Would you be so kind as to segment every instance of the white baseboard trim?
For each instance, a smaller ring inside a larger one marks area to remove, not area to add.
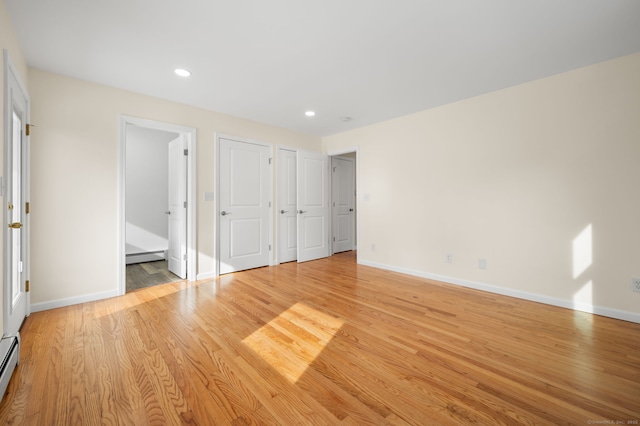
[[[461,279],[437,274],[429,273],[417,270],[379,263],[361,259],[358,259],[358,263],[363,265],[433,280],[479,290],[550,305],[604,316],[636,323],[640,323],[640,314],[636,313],[587,304],[581,303],[576,303],[570,300],[560,299],[539,294],[506,288],[489,284]]]
[[[204,273],[201,273],[197,274],[196,279],[197,281],[211,279],[216,278],[215,272],[208,272]]]
[[[30,306],[30,312],[38,312],[72,305],[100,300],[118,296],[120,295],[116,289],[111,291],[93,293],[81,296],[51,301],[32,304]]]

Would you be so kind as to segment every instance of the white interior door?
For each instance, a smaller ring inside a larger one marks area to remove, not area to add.
[[[297,261],[302,262],[317,259],[329,256],[329,192],[328,187],[329,181],[328,177],[329,165],[328,156],[310,152],[298,151],[296,160],[297,174],[297,204],[298,208],[297,233],[298,240],[297,247]]]
[[[297,155],[295,151],[284,149],[279,149],[277,161],[278,167],[278,262],[285,262],[293,261],[297,259],[297,222],[296,183],[297,179],[296,160]]]
[[[354,246],[355,211],[354,204],[354,161],[350,158],[332,157],[332,217],[333,251],[335,253],[352,250]]]
[[[5,167],[6,190],[5,219],[9,226],[4,226],[5,238],[5,275],[3,316],[4,326],[4,335],[17,335],[24,318],[29,314],[29,296],[26,286],[26,281],[28,277],[28,235],[29,227],[26,203],[28,199],[28,160],[29,156],[28,139],[26,131],[29,115],[29,104],[28,95],[21,85],[13,67],[10,63],[7,53],[5,51],[5,72],[8,84],[6,96],[5,111],[6,150]]]
[[[185,155],[183,137],[181,136],[168,143],[168,154],[169,158],[168,165],[168,196],[169,204],[167,212],[169,216],[168,235],[169,244],[168,257],[168,270],[183,279],[186,279],[187,267],[187,243],[186,239],[187,231],[187,207],[186,202],[187,188],[186,175],[187,159]]]
[[[270,225],[269,221],[270,199],[270,147],[263,145],[220,138],[219,143],[219,272],[221,274],[269,265],[269,245]]]

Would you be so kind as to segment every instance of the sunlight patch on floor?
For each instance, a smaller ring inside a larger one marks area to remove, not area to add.
[[[143,288],[128,292],[120,297],[111,299],[103,299],[85,303],[93,303],[97,306],[94,311],[95,319],[132,309],[140,305],[183,291],[188,290],[195,286],[196,282],[190,282],[181,281],[173,283],[159,284],[149,288]],[[108,307],[108,309],[103,309],[103,305]],[[106,303],[107,300],[111,303]]]
[[[242,341],[247,346],[283,376],[293,383],[297,382],[307,369],[325,348],[344,324],[341,320],[326,314],[301,303],[296,303],[248,336]]]

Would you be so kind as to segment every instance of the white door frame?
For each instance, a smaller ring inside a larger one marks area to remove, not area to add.
[[[186,149],[188,149],[187,166],[187,280],[196,281],[196,261],[197,257],[196,238],[196,129],[152,120],[120,115],[120,130],[118,180],[118,199],[119,203],[118,210],[118,269],[118,294],[123,295],[126,291],[126,270],[125,266],[126,254],[126,238],[125,233],[126,221],[125,210],[126,166],[126,128],[128,124],[180,134],[184,137]]]
[[[350,195],[352,204],[351,227],[350,235],[351,243],[350,251],[355,249],[355,241],[356,231],[355,227],[356,221],[356,209],[357,205],[355,197],[355,186],[356,182],[355,171],[355,159],[350,157],[335,155],[337,156],[330,156],[331,178],[330,176],[331,184],[331,189],[330,193],[331,199],[330,207],[331,211],[332,224],[331,229],[331,254],[335,253],[335,247],[336,243],[335,239],[336,233],[336,228],[338,224],[334,223],[334,215],[336,211],[335,199],[336,193],[334,193],[334,178],[337,180],[334,169],[334,161],[336,159],[351,163],[352,171],[350,178],[352,182],[352,192]]]
[[[8,223],[7,217],[8,213],[8,205],[6,201],[9,180],[6,175],[9,163],[12,160],[9,155],[9,144],[12,144],[13,135],[9,134],[9,120],[13,119],[13,107],[10,103],[9,73],[17,84],[25,99],[26,103],[25,117],[23,117],[22,129],[30,122],[30,99],[29,94],[10,58],[8,50],[3,49],[4,99],[0,100],[4,105],[4,131],[3,137],[4,153],[3,176],[0,182],[0,190],[4,205],[2,209],[4,223]],[[0,329],[0,335],[7,332],[7,324],[11,310],[11,280],[9,275],[11,271],[9,255],[11,248],[8,243],[8,228],[3,225],[3,263],[4,267],[2,307],[3,316]],[[30,281],[30,214],[24,212],[21,218],[22,222],[21,241],[23,276],[19,283]],[[22,159],[22,173],[21,182],[22,186],[21,205],[14,207],[22,209],[26,202],[30,202],[30,187],[29,183],[30,169],[30,143],[28,134],[23,144]],[[30,292],[25,290],[25,315],[29,317],[31,307]]]
[[[360,207],[362,204],[358,198],[361,194],[360,187],[360,162],[359,146],[326,152],[329,157],[340,156],[351,153],[356,153],[355,165],[356,169],[355,174],[356,186],[355,184],[356,196],[355,217],[356,225],[355,229],[356,239],[354,242],[354,250],[357,250],[357,241],[360,239],[360,222],[359,215]],[[333,241],[331,241],[331,255],[333,255]],[[334,194],[330,194],[332,200]],[[356,252],[356,259],[358,256],[357,251]],[[332,187],[332,183],[331,181],[330,187]]]
[[[214,135],[215,147],[215,186],[216,190],[215,203],[214,239],[215,243],[215,266],[214,277],[220,276],[220,224],[221,220],[219,212],[220,206],[220,139],[226,139],[246,143],[268,147],[270,160],[269,193],[270,199],[269,216],[268,220],[269,224],[269,244],[270,248],[269,255],[269,266],[273,266],[275,261],[274,255],[275,251],[274,242],[274,210],[275,206],[274,197],[274,148],[272,144],[247,138],[239,137],[216,132]]]

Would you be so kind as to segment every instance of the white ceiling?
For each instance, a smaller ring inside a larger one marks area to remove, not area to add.
[[[254,0],[4,0],[29,65],[36,68],[175,101],[320,136],[332,134],[640,51],[640,0],[628,0]],[[172,74],[175,67],[185,67],[194,73],[188,80]],[[310,108],[318,113],[311,119],[303,114]],[[354,119],[346,123],[341,120],[345,115]]]

